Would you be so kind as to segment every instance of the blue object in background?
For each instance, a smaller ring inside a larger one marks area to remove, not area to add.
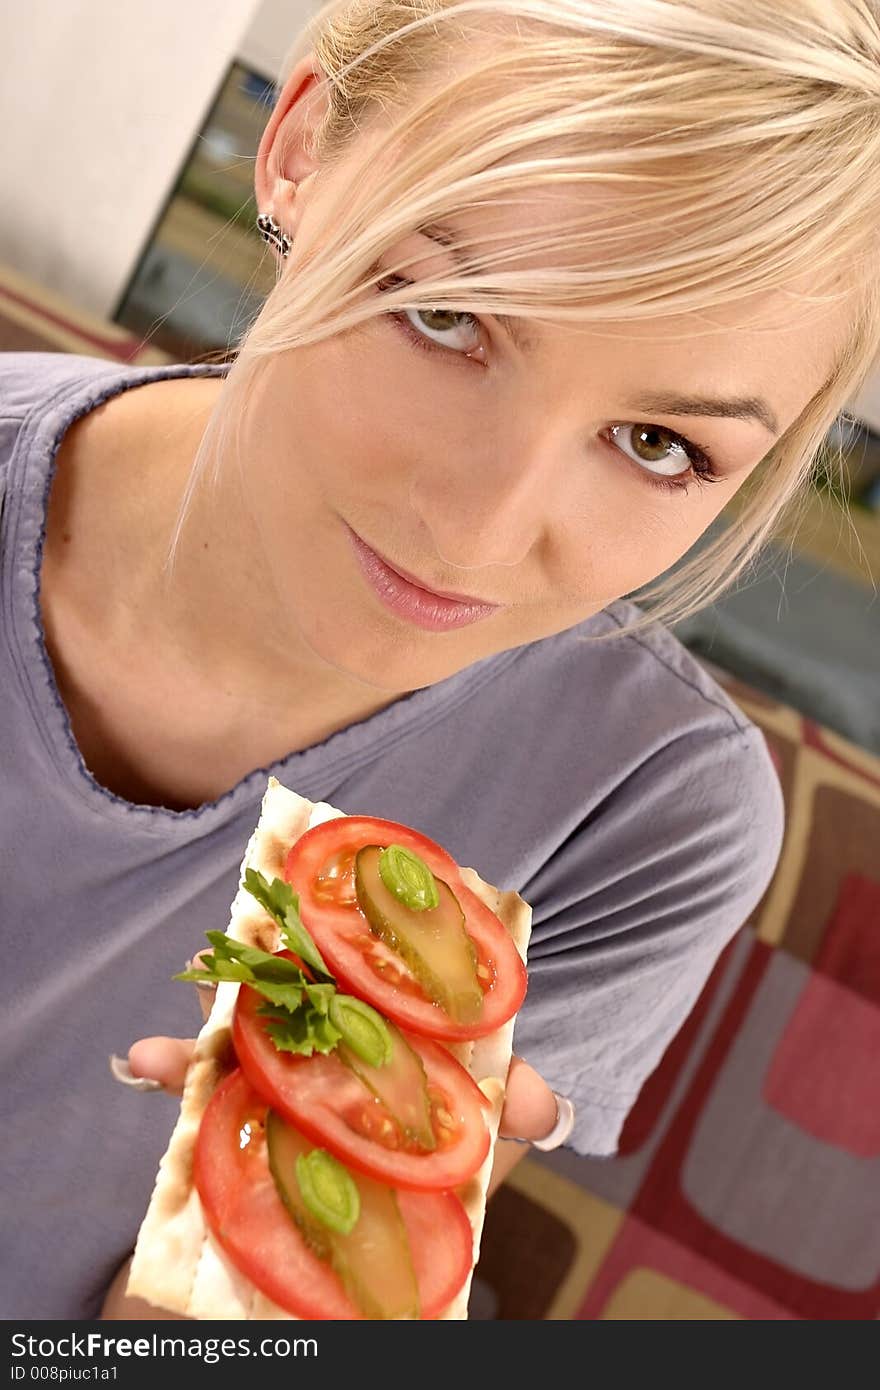
[[[880,512],[880,474],[869,483],[867,488],[859,500],[860,504],[875,512]]]
[[[757,575],[700,612],[671,625],[672,631],[691,651],[830,728],[856,744],[880,755],[880,591],[869,584],[863,586],[803,555],[792,554],[789,546],[771,541],[762,554]]]

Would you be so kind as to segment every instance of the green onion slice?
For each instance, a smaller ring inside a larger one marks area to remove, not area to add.
[[[370,1066],[377,1067],[387,1064],[391,1059],[393,1048],[392,1038],[384,1018],[376,1010],[359,998],[337,993],[331,997],[328,1016],[331,1023],[342,1034],[342,1039],[361,1060]]]
[[[439,894],[433,874],[422,858],[404,846],[393,844],[380,853],[378,861],[379,874],[387,889],[406,906],[415,911],[431,910],[439,905]]]
[[[344,1235],[349,1234],[358,1220],[360,1212],[360,1198],[357,1186],[345,1166],[325,1150],[316,1148],[307,1154],[299,1154],[296,1160],[296,1178],[304,1204],[317,1219],[330,1229]]]

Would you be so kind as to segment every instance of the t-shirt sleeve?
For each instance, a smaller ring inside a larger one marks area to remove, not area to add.
[[[680,737],[647,759],[581,824],[522,891],[533,906],[533,933],[529,956],[529,991],[516,1025],[514,1049],[576,1106],[576,1121],[568,1146],[584,1156],[615,1153],[622,1125],[641,1088],[689,1014],[721,951],[760,902],[778,862],[784,831],[784,804],[779,781],[762,730],[750,724],[733,731]]]

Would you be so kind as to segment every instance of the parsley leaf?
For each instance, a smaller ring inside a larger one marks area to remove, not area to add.
[[[244,879],[244,886],[276,921],[280,927],[286,947],[297,955],[316,972],[331,982],[333,978],[299,915],[299,897],[293,890],[290,884],[276,877],[272,881],[271,885],[261,872],[246,868]]]
[[[319,1009],[306,1005],[294,1013],[275,1009],[270,1005],[264,1005],[257,1011],[268,1017],[267,1029],[277,1050],[309,1056],[315,1051],[328,1053],[334,1050],[342,1035]]]
[[[174,979],[216,983],[232,981],[249,985],[274,1004],[293,1010],[300,1008],[304,988],[308,982],[299,966],[283,957],[271,954],[237,941],[221,932],[210,931],[206,934],[215,950],[201,958],[201,966],[176,974]]]
[[[392,1043],[384,1018],[362,1001],[337,992],[337,985],[299,916],[299,898],[285,881],[274,878],[271,885],[261,873],[248,868],[245,873],[245,887],[278,922],[286,948],[298,956],[319,979],[311,981],[298,963],[249,945],[216,930],[205,933],[214,950],[200,958],[200,965],[174,975],[175,980],[215,983],[232,982],[247,985],[268,1001],[257,1009],[267,1020],[267,1029],[277,1049],[306,1056],[334,1051],[341,1038],[362,1058],[377,1066],[390,1059]],[[365,1034],[363,1014],[372,1022],[373,1033]]]

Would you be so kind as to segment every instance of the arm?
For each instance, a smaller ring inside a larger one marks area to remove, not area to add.
[[[487,1200],[491,1197],[513,1169],[526,1155],[530,1149],[529,1144],[511,1139],[499,1139],[496,1144],[492,1173],[487,1191]]]
[[[531,954],[528,996],[517,1022],[517,1045],[554,1087],[573,1100],[578,1113],[569,1147],[581,1155],[607,1156],[616,1152],[621,1129],[640,1091],[690,1013],[721,952],[747,921],[768,885],[779,858],[785,827],[782,792],[761,731],[752,726],[726,735],[700,729],[657,750],[614,793],[600,813],[585,818],[582,834],[571,834],[541,872],[541,917],[532,932],[541,949]]]

